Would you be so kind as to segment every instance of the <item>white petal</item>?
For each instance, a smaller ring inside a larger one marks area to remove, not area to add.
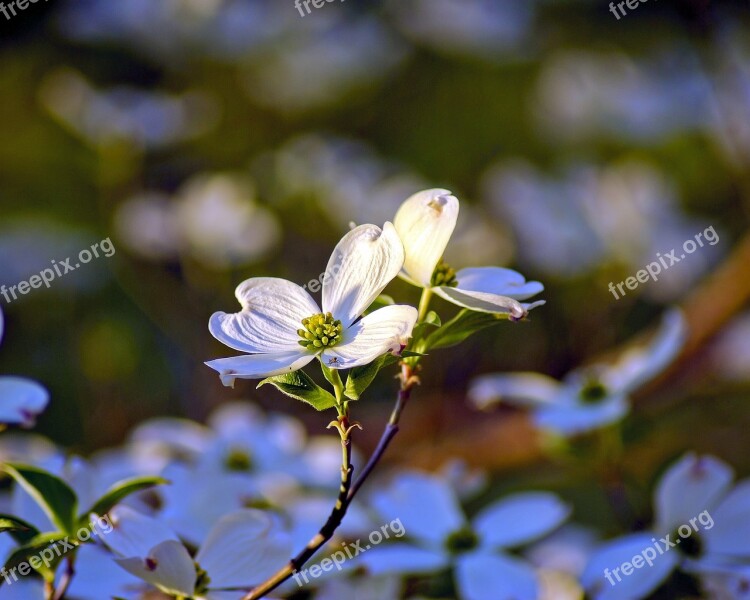
[[[611,389],[630,391],[636,389],[656,376],[669,366],[683,348],[687,334],[687,324],[683,313],[678,309],[673,309],[665,314],[659,328],[654,337],[647,345],[628,350],[618,361],[616,365],[605,371],[603,378],[606,386]]]
[[[538,584],[536,575],[530,565],[519,559],[501,554],[489,554],[481,552],[476,552],[459,557],[456,568],[455,577],[461,600],[487,600],[491,598],[495,600],[538,600]]]
[[[720,497],[722,497],[729,488],[733,479],[733,471],[728,465],[711,456],[698,456],[693,453],[689,453],[667,470],[660,480],[655,492],[654,504],[656,515],[656,526],[658,532],[665,534],[694,518],[704,510],[712,511]]]
[[[233,387],[236,379],[260,379],[291,372],[301,369],[314,359],[315,355],[298,346],[298,350],[275,353],[246,355],[213,360],[205,363],[209,367],[219,372],[223,385]]]
[[[570,508],[552,493],[531,492],[516,494],[503,499],[482,510],[474,520],[474,529],[480,536],[482,547],[512,547],[530,542],[549,533],[561,525],[570,514]]]
[[[412,330],[418,317],[418,312],[414,307],[403,305],[392,305],[381,308],[366,316],[346,330],[341,344],[323,351],[322,356],[324,363],[334,368],[345,369],[368,364],[383,354],[400,351],[412,334]]]
[[[180,542],[172,541],[165,541],[153,548],[146,557],[136,557],[116,559],[117,563],[130,573],[158,587],[165,593],[187,597],[193,597],[197,575],[194,563],[187,550]]]
[[[46,389],[36,382],[21,377],[0,377],[0,423],[5,424],[20,425],[24,427],[30,427],[34,425],[36,416],[46,408],[49,400],[49,395]]]
[[[695,523],[706,544],[707,553],[745,558],[750,558],[750,481],[744,481],[736,486],[720,503],[715,509],[705,509],[700,513],[696,513],[693,518],[699,518]]]
[[[524,300],[542,292],[545,288],[540,282],[534,281],[527,282],[523,275],[513,270],[499,267],[479,267],[461,269],[456,273],[457,287],[463,290],[468,290],[509,297],[518,300]]]
[[[384,519],[400,519],[409,537],[418,540],[426,541],[432,546],[440,548],[448,535],[462,528],[465,524],[465,519],[453,490],[441,478],[418,472],[399,474],[388,488],[374,492],[371,503]]]
[[[446,300],[461,307],[476,311],[497,314],[509,314],[512,318],[517,320],[523,318],[528,312],[521,303],[510,297],[464,289],[456,287],[438,287],[433,289],[435,293]],[[540,306],[538,302],[532,306]]]
[[[652,541],[653,536],[649,533],[640,533],[623,537],[604,544],[591,558],[581,578],[581,582],[593,600],[632,600],[636,598],[646,598],[667,578],[679,561],[680,553],[674,550],[659,554]],[[632,564],[632,559],[637,556],[641,558],[637,562],[641,567],[633,569],[629,576],[622,572],[622,565],[627,562]],[[651,560],[652,566],[643,561],[643,552],[647,552],[648,556],[655,555]]]
[[[750,566],[742,563],[738,564],[730,560],[716,560],[707,557],[697,561],[692,561],[685,566],[685,570],[700,576],[705,597],[715,600],[750,600]]]
[[[231,513],[218,521],[196,555],[196,562],[210,575],[210,588],[250,587],[260,583],[286,564],[291,555],[292,549],[291,544],[286,536],[272,530],[273,522],[266,514],[257,510],[248,509]]]
[[[113,561],[111,554],[99,545],[91,544],[84,544],[79,547],[74,577],[68,592],[69,597],[78,600],[101,600],[102,598],[125,597],[128,592],[138,585],[142,585],[140,581],[125,571]],[[0,599],[4,597],[0,593]]]
[[[397,276],[403,264],[404,258],[403,245],[392,224],[387,222],[382,229],[373,225],[360,225],[344,236],[337,245],[328,263],[322,293],[323,312],[330,312],[348,328],[369,307],[390,281]]]
[[[423,287],[429,287],[432,276],[436,266],[443,255],[456,225],[459,211],[459,201],[446,189],[430,189],[415,194],[406,200],[399,209],[394,220],[394,225],[404,245],[405,254],[404,271],[408,279]]]
[[[293,350],[300,347],[297,330],[301,328],[302,319],[321,312],[318,306],[304,289],[284,279],[263,277],[248,279],[237,287],[236,296],[243,308],[242,312],[231,314],[220,312],[213,314],[209,322],[209,329],[214,337],[231,348],[248,353],[267,353]]]
[[[546,406],[537,410],[534,414],[534,422],[538,428],[552,431],[565,436],[576,436],[612,424],[622,419],[630,410],[629,404],[624,396],[614,396],[602,400],[595,404],[587,404],[581,403],[573,405]]]
[[[498,374],[482,376],[473,381],[469,390],[469,398],[476,407],[482,409],[498,402],[504,401],[517,406],[526,407],[533,407],[552,403],[560,391],[560,384],[557,380],[542,374],[527,372],[507,374]]]
[[[165,541],[179,541],[173,531],[164,525],[161,521],[142,514],[124,505],[120,504],[110,511],[110,518],[113,528],[109,533],[101,537],[106,546],[116,554],[125,557],[146,557],[152,548]]]
[[[364,565],[368,573],[376,576],[384,574],[412,574],[417,575],[434,573],[447,567],[449,563],[449,557],[447,553],[435,550],[424,549],[405,543],[397,543],[373,548],[357,557],[357,565]]]

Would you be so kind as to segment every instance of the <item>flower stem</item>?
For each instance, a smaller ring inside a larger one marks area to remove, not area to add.
[[[390,443],[399,430],[398,424],[403,410],[410,397],[413,387],[419,383],[412,366],[402,363],[402,371],[400,375],[401,384],[396,403],[376,449],[362,472],[352,485],[352,480],[350,423],[347,416],[340,416],[337,428],[342,436],[342,467],[340,491],[334,507],[328,519],[316,536],[312,538],[306,547],[286,565],[270,578],[243,597],[242,600],[258,600],[275,589],[291,577],[326,543],[331,539],[343,520],[352,501],[381,459]]]
[[[422,322],[426,316],[428,311],[429,306],[433,293],[431,288],[425,287],[423,289],[419,304],[418,322]]]

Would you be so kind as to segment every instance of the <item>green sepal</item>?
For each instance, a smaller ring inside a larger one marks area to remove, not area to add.
[[[30,466],[6,463],[0,466],[0,470],[5,472],[32,497],[54,524],[63,532],[73,534],[76,526],[77,500],[75,492],[61,479],[39,468]]]
[[[337,406],[336,398],[331,394],[319,386],[306,374],[303,371],[299,370],[294,372],[272,377],[262,380],[258,385],[256,389],[261,387],[266,384],[272,384],[280,391],[286,395],[306,403],[310,405],[318,411],[322,411]]]
[[[501,313],[486,313],[463,309],[456,316],[426,338],[423,344],[419,344],[418,348],[426,350],[451,347],[462,342],[473,334],[481,330],[508,320],[508,315]]]

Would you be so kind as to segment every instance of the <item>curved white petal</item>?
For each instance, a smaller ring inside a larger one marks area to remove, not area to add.
[[[462,269],[456,273],[457,287],[461,289],[509,297],[518,300],[524,300],[542,292],[545,288],[539,281],[527,281],[523,275],[513,270],[499,267],[475,267]]]
[[[210,575],[210,588],[250,587],[260,583],[286,564],[293,550],[288,537],[278,532],[272,531],[273,523],[269,516],[258,510],[247,509],[228,514],[220,519],[212,529],[196,555],[196,562]]]
[[[212,315],[209,322],[209,330],[214,337],[231,348],[248,353],[267,353],[293,350],[300,347],[297,330],[301,328],[302,319],[321,312],[318,306],[304,289],[289,281],[277,278],[263,277],[249,279],[239,285],[235,293],[238,300],[243,307],[241,312],[232,314],[218,312]]]
[[[411,574],[415,575],[430,574],[443,569],[447,567],[450,559],[447,553],[435,550],[426,549],[404,543],[397,543],[371,548],[357,558],[357,565],[364,565],[368,573],[375,576],[385,574]]]
[[[479,312],[509,314],[511,318],[517,320],[525,317],[528,311],[521,303],[514,299],[506,296],[476,291],[455,287],[441,287],[432,288],[436,294],[453,304]],[[529,306],[535,307],[544,301],[540,301]]]
[[[404,250],[403,245],[393,225],[387,221],[382,230],[374,225],[360,225],[345,235],[336,246],[327,266],[322,292],[322,302],[323,312],[331,312],[335,318],[341,320],[345,328],[349,327],[372,303],[391,280],[397,276],[404,262]]]
[[[592,404],[579,403],[574,405],[546,406],[539,409],[534,413],[534,421],[537,428],[553,431],[565,436],[576,436],[614,423],[625,417],[631,409],[627,400],[624,396],[613,396]]]
[[[730,487],[734,475],[732,469],[720,460],[710,456],[698,456],[694,453],[688,453],[667,470],[660,480],[655,491],[654,504],[656,515],[656,527],[658,532],[667,533],[694,518],[704,510],[712,511],[718,501]]]
[[[524,407],[534,407],[553,403],[560,391],[561,385],[557,380],[542,374],[530,372],[521,372],[508,374],[494,374],[479,377],[473,381],[468,393],[470,401],[477,407],[483,409],[498,402],[507,402],[514,405]]]
[[[682,349],[687,335],[687,322],[681,310],[673,309],[666,313],[663,318],[658,330],[652,340],[646,345],[630,349],[618,360],[617,364],[605,371],[603,377],[605,385],[609,388],[627,392],[638,388],[659,374],[672,363]]]
[[[693,518],[697,517],[696,525],[705,543],[707,553],[733,557],[750,558],[750,481],[746,480],[736,486],[719,504],[715,509],[706,509],[701,513],[696,513]]]
[[[685,565],[685,570],[700,576],[703,590],[707,597],[716,600],[750,600],[750,566],[745,563],[738,563],[731,560],[716,560],[709,558],[704,558],[697,561],[691,561]]]
[[[404,245],[405,259],[403,270],[407,279],[423,287],[429,287],[434,270],[444,253],[456,225],[459,211],[459,201],[446,189],[429,189],[415,194],[406,200],[399,209],[394,220],[394,225]]]
[[[455,576],[460,598],[464,600],[510,599],[515,600],[538,600],[538,581],[535,573],[529,564],[519,559],[501,554],[490,554],[482,552],[475,552],[459,557],[456,567]]]
[[[0,423],[5,424],[19,425],[25,427],[30,427],[34,425],[36,416],[45,409],[49,401],[49,395],[46,389],[36,382],[21,377],[0,377]]]
[[[130,508],[125,505],[121,504],[110,511],[110,520],[113,526],[112,530],[101,538],[104,544],[116,554],[125,557],[146,557],[151,549],[163,542],[168,541],[180,542],[178,538],[173,531],[164,525],[161,521],[145,515]]]
[[[482,510],[474,521],[474,529],[479,535],[483,547],[512,547],[531,542],[551,532],[562,524],[570,516],[571,509],[554,494],[541,492],[518,493],[503,499]]]
[[[462,528],[465,524],[465,519],[454,492],[443,479],[417,471],[398,475],[389,487],[375,492],[370,503],[385,519],[400,519],[410,539],[426,541],[432,547],[440,548],[448,535]]]
[[[647,598],[669,575],[679,562],[680,553],[674,550],[660,555],[656,549],[650,533],[639,533],[619,538],[604,544],[592,555],[581,578],[582,584],[593,600],[632,600],[638,598]],[[637,564],[642,565],[637,568],[633,567],[629,575],[622,573],[622,565],[627,562],[632,564],[633,558],[637,556],[643,558],[642,553],[650,548],[654,552],[647,552],[648,556],[657,555],[651,559],[652,565],[638,559]]]
[[[190,597],[194,594],[197,575],[194,563],[187,550],[180,542],[172,541],[165,541],[151,549],[147,556],[116,559],[117,563],[130,573],[156,586],[167,594]]]
[[[236,379],[259,379],[291,372],[301,369],[314,359],[315,355],[298,346],[298,350],[274,353],[246,355],[213,360],[205,363],[209,367],[219,372],[223,385],[233,387]]]
[[[342,343],[329,349],[323,350],[322,357],[325,364],[337,369],[346,369],[371,363],[381,355],[391,352],[399,352],[411,336],[413,328],[418,317],[418,312],[414,307],[403,305],[391,305],[379,309],[363,318],[344,332]]]
[[[69,597],[78,600],[99,600],[103,598],[124,597],[136,586],[142,585],[140,581],[117,565],[108,551],[97,544],[82,544],[77,551],[75,575],[68,590]],[[0,598],[5,600],[5,596],[0,593]]]

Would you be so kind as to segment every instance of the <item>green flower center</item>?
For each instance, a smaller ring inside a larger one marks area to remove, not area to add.
[[[195,589],[196,595],[202,595],[206,593],[210,584],[211,580],[206,571],[200,567],[199,563],[195,563],[194,562],[197,574],[196,578]]]
[[[230,471],[246,472],[252,470],[253,464],[252,459],[248,452],[240,448],[232,448],[225,458],[224,465]]]
[[[333,347],[341,341],[343,329],[342,324],[340,320],[334,320],[333,315],[329,312],[325,314],[320,313],[302,320],[302,324],[304,328],[297,331],[301,339],[298,343],[306,348],[314,350]]]
[[[456,271],[441,259],[438,263],[432,275],[430,283],[431,287],[457,287]]]
[[[454,554],[466,552],[476,548],[479,544],[479,539],[475,532],[468,528],[463,528],[449,535],[445,542],[445,546],[448,551]]]
[[[590,404],[596,404],[605,398],[608,394],[607,388],[599,381],[595,379],[588,379],[579,392],[579,397],[583,403]]]

